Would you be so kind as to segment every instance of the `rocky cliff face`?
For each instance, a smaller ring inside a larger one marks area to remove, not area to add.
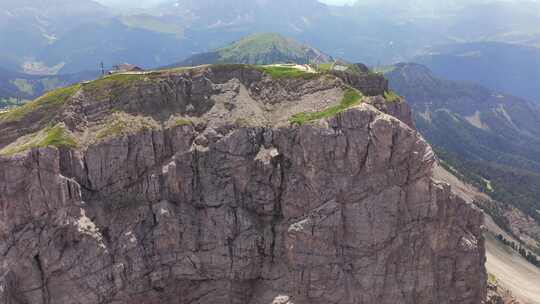
[[[0,117],[0,129],[6,134],[0,142],[5,155],[0,158],[0,303],[236,303],[240,304],[375,303],[481,303],[486,297],[484,242],[481,234],[482,214],[451,192],[450,187],[432,181],[433,151],[411,126],[377,109],[400,108],[399,103],[385,108],[377,97],[368,97],[338,114],[300,125],[287,122],[290,115],[306,110],[319,111],[339,102],[348,87],[341,79],[326,75],[289,79],[274,79],[257,70],[243,67],[209,67],[192,70],[149,74],[120,81],[119,76],[84,85],[62,103],[55,103],[51,115],[28,113]],[[48,124],[59,124],[76,144],[25,150],[15,148],[35,141],[45,124],[14,131],[30,117],[39,117]]]

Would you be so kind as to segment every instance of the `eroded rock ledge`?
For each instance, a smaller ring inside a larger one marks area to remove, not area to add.
[[[328,119],[302,125],[207,125],[205,129],[189,123],[162,129],[149,129],[105,140],[81,149],[42,148],[0,159],[0,303],[227,303],[250,304],[465,303],[478,304],[485,299],[484,241],[481,234],[482,213],[451,193],[450,187],[432,181],[433,151],[412,127],[364,102]],[[339,86],[324,87],[325,93]]]

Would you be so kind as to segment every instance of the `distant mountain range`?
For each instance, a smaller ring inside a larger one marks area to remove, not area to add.
[[[317,64],[331,62],[333,58],[312,47],[274,33],[263,33],[259,34],[254,34],[243,38],[225,47],[220,48],[214,51],[195,55],[183,61],[173,65],[170,67],[195,66],[204,64],[227,63],[260,64],[267,64],[293,62],[300,64],[305,64],[312,63]]]
[[[14,70],[43,74],[55,74],[70,62],[48,59],[48,50],[66,37],[70,36],[71,30],[85,24],[98,23],[113,16],[106,7],[90,0],[1,0],[0,5],[0,66]],[[64,55],[68,56],[81,50],[78,48],[65,49]]]
[[[32,100],[48,91],[61,87],[63,87],[86,80],[92,80],[99,76],[99,72],[86,71],[74,74],[62,75],[55,75],[45,76],[31,75],[15,72],[0,68],[0,109],[10,106],[16,105],[27,101]]]
[[[428,54],[416,57],[414,61],[426,65],[437,75],[453,80],[461,80],[475,82],[496,91],[505,92],[534,101],[540,101],[540,48],[503,43],[491,42],[482,42],[480,43],[454,44],[434,47],[429,50]]]
[[[248,36],[225,47],[220,48],[214,51],[195,55],[181,62],[168,66],[168,68],[175,67],[200,65],[204,64],[227,63],[266,64],[294,62],[301,64],[311,63],[316,64],[331,62],[335,59],[316,49],[280,35],[271,33],[263,33]],[[18,104],[35,98],[50,90],[85,80],[90,80],[99,76],[100,72],[83,72],[61,75],[47,75],[43,76],[31,75],[0,68],[0,108]]]
[[[6,41],[0,41],[0,66],[10,69],[28,73],[51,74],[61,73],[63,74],[96,69],[102,61],[108,66],[122,62],[128,62],[147,68],[168,65],[186,58],[193,54],[220,47],[251,33],[271,30],[285,33],[302,32],[317,24],[319,16],[329,16],[328,8],[316,0],[288,1],[250,1],[230,0],[180,1],[162,5],[133,15],[114,16],[104,7],[90,0],[41,0],[35,3],[28,1],[19,6],[1,3],[0,10],[11,17],[0,22],[0,35]],[[89,9],[82,10],[86,13],[82,16],[77,9],[71,7],[76,4]],[[49,10],[40,8],[47,5],[53,7],[63,7],[63,10]],[[51,26],[43,27],[41,20],[45,20]],[[61,31],[57,24],[65,24]],[[70,22],[80,17],[80,22]]]
[[[497,199],[514,205],[540,221],[540,177],[540,107],[536,104],[502,93],[487,89],[479,85],[442,79],[434,75],[427,67],[416,64],[399,64],[387,69],[385,75],[389,80],[391,88],[405,97],[412,106],[416,123],[419,130],[438,151],[440,156],[452,167],[464,174],[479,187]]]
[[[147,68],[169,65],[184,60],[193,55],[218,49],[251,34],[261,32],[274,32],[317,47],[325,53],[354,62],[362,62],[372,65],[409,60],[424,53],[432,46],[485,41],[511,42],[536,47],[540,40],[539,20],[533,15],[540,7],[536,2],[522,2],[518,5],[481,0],[439,2],[433,1],[412,1],[399,2],[361,1],[358,5],[345,7],[324,5],[316,0],[275,1],[230,0],[170,1],[156,7],[118,15],[114,9],[107,8],[90,0],[57,0],[21,1],[7,0],[0,3],[0,66],[21,72],[43,74],[64,74],[96,69],[102,61],[109,67],[120,62],[128,62]]]

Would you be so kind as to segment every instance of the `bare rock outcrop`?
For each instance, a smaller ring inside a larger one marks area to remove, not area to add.
[[[360,89],[365,94],[369,96],[382,96],[385,92],[389,90],[389,82],[383,75],[379,74],[373,73],[368,70],[364,67],[359,67],[361,73],[350,73],[346,71],[341,71],[333,70],[332,73],[341,79],[346,83],[351,86]]]
[[[146,107],[153,100],[183,114],[184,108],[198,113],[198,121],[159,128],[146,128],[134,133],[108,137],[80,148],[39,148],[11,156],[0,156],[0,303],[168,303],[309,304],[482,303],[486,297],[486,274],[481,212],[453,194],[449,186],[432,180],[434,153],[413,128],[367,103],[359,104],[328,118],[301,125],[284,123],[270,111],[296,106],[300,102],[317,105],[309,96],[324,97],[333,102],[331,96],[344,87],[340,80],[306,80],[287,86],[288,79],[270,83],[256,73],[235,71],[228,74],[196,74],[174,78],[175,82],[189,89],[193,106],[160,96],[150,87],[143,88],[125,98],[117,94],[114,99],[135,112],[136,106]],[[102,103],[90,102],[82,90],[66,113],[82,107],[73,121],[84,121],[89,130],[112,99]],[[239,108],[250,110],[257,119],[246,124],[235,120]],[[234,104],[224,112],[212,112],[225,103]],[[164,95],[171,91],[162,81],[157,87]],[[158,118],[150,106],[143,114]],[[270,91],[283,95],[279,100],[270,98]],[[208,90],[199,90],[195,83],[200,80]]]
[[[486,304],[523,304],[512,296],[511,292],[503,288],[496,282],[488,282],[488,294]]]

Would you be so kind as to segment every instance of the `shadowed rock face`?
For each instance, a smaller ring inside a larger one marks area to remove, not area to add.
[[[240,304],[377,303],[481,303],[485,297],[484,241],[481,235],[482,213],[451,193],[450,187],[432,181],[433,154],[426,142],[410,126],[364,102],[331,118],[303,125],[258,126],[208,125],[205,129],[189,124],[112,138],[78,150],[49,148],[35,149],[23,155],[0,157],[0,303],[236,303]]]

